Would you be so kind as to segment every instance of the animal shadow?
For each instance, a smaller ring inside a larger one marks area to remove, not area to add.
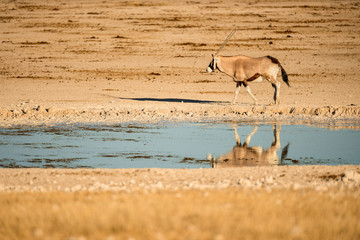
[[[222,103],[224,102],[216,101],[198,100],[194,99],[190,99],[174,98],[129,98],[119,97],[119,99],[127,100],[142,101],[147,101],[160,102],[179,103],[192,103],[207,104]]]

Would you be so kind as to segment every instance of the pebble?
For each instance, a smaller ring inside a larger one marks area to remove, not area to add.
[[[265,183],[269,184],[273,184],[274,182],[274,178],[271,176],[269,176],[265,178]]]
[[[195,171],[199,174],[194,175],[193,170],[163,170],[153,169],[141,171],[139,170],[128,170],[118,175],[116,174],[110,178],[104,173],[104,176],[84,172],[84,175],[75,175],[71,174],[68,176],[66,172],[71,170],[61,171],[40,171],[44,174],[38,174],[37,170],[20,170],[16,173],[7,173],[7,175],[0,176],[0,191],[39,191],[52,191],[52,189],[67,192],[88,191],[125,191],[144,190],[201,189],[221,189],[230,187],[235,188],[266,189],[277,189],[282,188],[296,190],[300,190],[310,188],[319,191],[328,191],[334,188],[358,188],[360,181],[359,167],[344,166],[334,167],[323,166],[315,169],[303,166],[305,167],[297,167],[303,171],[297,172],[295,167],[281,167],[280,172],[286,171],[286,176],[273,173],[267,168],[250,168],[244,172],[242,169],[200,170]],[[335,179],[330,178],[325,180],[319,177],[325,175],[340,176]],[[9,176],[14,176],[9,179],[17,179],[20,183],[8,183]],[[304,173],[299,175],[300,172]]]
[[[164,187],[163,183],[160,181],[158,182],[156,182],[158,183],[152,186],[156,188],[159,189],[163,189]]]
[[[293,183],[295,184],[292,184],[292,189],[295,190],[295,191],[300,189],[301,187],[301,185],[297,183]]]
[[[251,181],[248,179],[244,179],[240,178],[238,181],[238,184],[242,186],[247,187],[247,188],[252,186],[253,185]]]
[[[352,181],[356,183],[360,183],[360,174],[354,171],[345,171],[345,177],[344,175],[343,181]]]
[[[73,192],[80,191],[82,188],[82,186],[78,184],[78,185],[73,186],[71,189]]]

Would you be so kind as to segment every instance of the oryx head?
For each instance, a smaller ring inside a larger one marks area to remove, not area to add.
[[[213,55],[212,54],[212,59],[209,65],[206,70],[209,74],[210,73],[215,70],[216,70],[218,66],[217,66],[219,59],[219,58]]]
[[[212,55],[212,60],[206,70],[209,74],[210,73],[216,69],[218,69],[218,65],[220,60],[217,56],[219,52],[223,49],[226,44],[234,34],[236,31],[236,29],[233,29],[222,44],[221,46],[216,53],[214,57],[214,55]]]

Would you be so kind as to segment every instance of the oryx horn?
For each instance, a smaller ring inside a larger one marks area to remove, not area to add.
[[[221,46],[216,53],[215,56],[217,56],[217,55],[223,48],[230,39],[234,34],[236,31],[236,29],[234,29],[234,31],[233,29],[231,33],[230,33],[222,44]]]

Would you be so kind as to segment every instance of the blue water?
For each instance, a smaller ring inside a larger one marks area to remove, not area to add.
[[[360,138],[359,123],[343,124],[339,130],[329,130],[330,125],[296,125],[290,122],[281,124],[263,123],[255,124],[246,122],[235,123],[181,123],[145,124],[91,125],[60,125],[49,127],[40,127],[0,128],[0,168],[28,167],[53,168],[196,168],[272,165],[312,165],[319,164],[323,165],[360,164]],[[241,143],[236,144],[234,127],[237,131]],[[244,144],[246,137],[253,132],[251,139],[248,144]],[[276,143],[272,140],[278,135]],[[352,129],[346,129],[351,126],[356,126]],[[273,143],[274,147],[270,148]]]

